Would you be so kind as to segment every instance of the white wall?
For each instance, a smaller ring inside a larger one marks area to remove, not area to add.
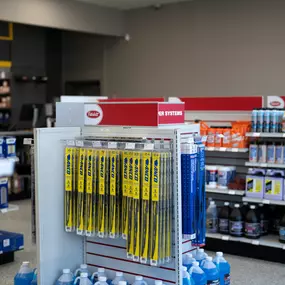
[[[105,53],[105,95],[116,93],[121,97],[144,96],[204,96],[266,95],[271,94],[285,95],[285,0],[195,0],[191,2],[166,6],[156,12],[151,8],[131,11],[127,13],[127,30],[133,39],[128,43],[121,41],[107,43]]]
[[[120,36],[124,34],[125,28],[124,13],[115,9],[105,8],[90,4],[71,0],[0,0],[0,20],[25,24],[69,30],[99,34]]]

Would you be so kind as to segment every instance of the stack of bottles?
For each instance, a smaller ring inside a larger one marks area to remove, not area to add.
[[[280,164],[284,164],[285,162],[285,158],[284,145],[283,143],[275,142],[265,142],[253,141],[250,143],[249,150],[249,161],[252,163],[261,163]]]
[[[234,182],[236,177],[236,168],[235,166],[231,166],[211,165],[206,165],[206,183],[207,187],[211,188],[228,189],[228,185],[232,182]]]
[[[250,130],[250,122],[236,122],[232,123],[230,127],[209,127],[205,122],[201,122],[201,127],[200,132],[201,136],[207,136],[206,145],[208,147],[221,148],[219,147],[232,148],[248,148],[248,139],[245,134]]]
[[[173,206],[172,159],[171,143],[160,141],[157,149],[157,145],[149,143],[98,141],[77,140],[74,147],[66,146],[65,151],[65,231],[70,232],[75,232],[79,235],[96,236],[103,238],[122,238],[127,240],[127,257],[137,262],[146,263],[155,266],[170,262],[172,255],[172,210]]]
[[[184,239],[192,239],[192,245],[201,246],[205,244],[206,228],[205,212],[206,210],[205,180],[205,148],[200,137],[195,137],[194,142],[184,143],[181,144],[181,169],[182,203],[182,232]]]
[[[248,173],[246,177],[246,196],[249,197],[271,200],[285,200],[284,182],[285,172],[284,170],[274,169],[269,169],[249,168]]]
[[[198,249],[195,255],[189,254],[185,254],[183,257],[183,267],[182,271],[183,281],[183,285],[202,285],[211,284],[230,285],[230,265],[225,259],[222,252],[217,252],[214,260],[205,253],[203,249]]]
[[[210,233],[219,233],[236,237],[245,237],[251,239],[258,239],[262,236],[266,235],[270,232],[274,234],[279,234],[279,238],[280,242],[285,243],[285,211],[280,207],[271,207],[260,204],[258,206],[254,205],[249,205],[245,201],[242,206],[236,203],[232,209],[229,202],[224,202],[224,205],[218,210],[215,201],[211,201],[207,211],[207,231]]]
[[[252,121],[251,126],[251,131],[254,132],[263,132],[280,133],[285,132],[285,126],[284,109],[263,108],[259,109],[255,108],[252,112],[251,121]]]

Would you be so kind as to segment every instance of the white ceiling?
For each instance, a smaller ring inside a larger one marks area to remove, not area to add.
[[[102,6],[115,8],[123,10],[145,7],[162,4],[176,3],[181,2],[192,1],[194,0],[76,0],[78,1],[91,3],[96,4]]]

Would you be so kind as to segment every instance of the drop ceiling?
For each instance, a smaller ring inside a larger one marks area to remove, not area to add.
[[[78,1],[91,3],[102,6],[107,7],[116,8],[121,10],[125,10],[139,8],[157,5],[164,4],[174,3],[191,1],[193,0],[78,0]]]

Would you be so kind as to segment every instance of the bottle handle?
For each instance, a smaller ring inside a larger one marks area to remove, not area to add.
[[[80,280],[80,277],[76,277],[74,283],[74,285],[76,285],[78,280]]]
[[[189,271],[190,276],[192,276],[193,270],[193,266],[192,266]]]
[[[91,277],[91,281],[94,282],[94,279],[96,275],[98,278],[98,272],[94,272]]]
[[[77,270],[76,268],[76,272],[75,270],[74,276],[78,276],[77,275],[80,270],[80,268],[78,268]]]

